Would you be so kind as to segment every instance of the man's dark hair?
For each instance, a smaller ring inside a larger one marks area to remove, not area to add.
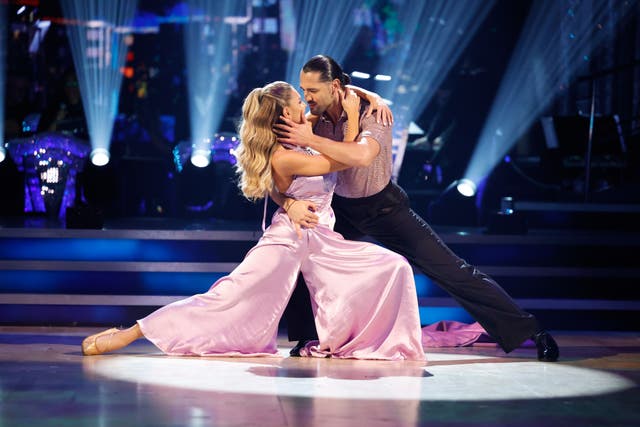
[[[332,58],[326,55],[317,55],[313,57],[303,66],[302,71],[306,73],[311,72],[316,72],[320,73],[320,81],[332,82],[335,78],[339,80],[342,87],[343,87],[351,82],[350,76],[343,72],[343,71],[339,64]]]

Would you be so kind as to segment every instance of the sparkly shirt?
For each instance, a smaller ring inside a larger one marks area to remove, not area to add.
[[[391,127],[376,123],[374,114],[365,119],[364,112],[369,104],[361,100],[360,121],[360,131],[359,138],[373,138],[380,146],[380,151],[368,167],[354,167],[338,172],[338,178],[335,193],[340,196],[350,198],[368,197],[381,191],[390,181],[392,169],[392,140]],[[343,111],[335,126],[325,113],[318,120],[314,128],[314,134],[337,141],[343,141],[347,123],[347,114]]]

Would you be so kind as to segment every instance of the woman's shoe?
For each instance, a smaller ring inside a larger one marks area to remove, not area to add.
[[[90,336],[84,339],[82,343],[82,351],[83,355],[87,356],[92,355],[98,355],[103,353],[109,351],[109,344],[111,339],[113,335],[120,330],[116,328],[112,328],[105,331]],[[110,334],[108,343],[103,350],[100,350],[97,345],[98,338]]]

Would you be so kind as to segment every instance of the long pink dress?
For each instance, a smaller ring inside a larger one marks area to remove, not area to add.
[[[402,256],[374,244],[346,240],[332,229],[335,221],[330,204],[336,180],[335,174],[313,177],[296,177],[286,193],[290,197],[316,202],[320,220],[317,228],[303,231],[303,237],[299,240],[286,213],[281,208],[273,214],[272,222],[255,247],[250,250],[240,265],[227,276],[214,283],[208,291],[168,305],[138,321],[144,335],[167,355],[203,355],[238,356],[273,355],[277,352],[276,341],[279,321],[295,286],[299,272],[303,273],[311,295],[319,341],[307,354],[346,358],[397,360],[424,360],[420,322],[412,268]]]

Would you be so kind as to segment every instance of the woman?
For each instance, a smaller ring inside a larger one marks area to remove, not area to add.
[[[144,336],[168,355],[200,355],[241,356],[274,355],[277,351],[276,341],[279,320],[295,286],[299,272],[304,273],[312,297],[319,343],[309,349],[312,356],[396,360],[424,360],[420,324],[412,269],[404,258],[377,245],[346,240],[333,231],[334,217],[330,205],[336,180],[335,172],[346,167],[325,156],[312,154],[296,147],[286,147],[278,143],[272,128],[281,116],[301,123],[305,107],[296,89],[284,82],[274,82],[249,94],[243,105],[243,121],[240,128],[241,142],[237,154],[241,190],[249,200],[261,199],[273,189],[285,194],[292,200],[274,214],[272,221],[257,244],[231,274],[219,280],[206,292],[165,306],[125,330],[111,329],[87,338],[82,343],[83,355],[95,355],[121,348]],[[320,223],[314,229],[302,230],[302,239],[298,237],[286,214],[296,199],[312,200],[316,205]],[[359,97],[345,96],[342,101],[349,120],[346,133],[352,141],[358,133]]]

